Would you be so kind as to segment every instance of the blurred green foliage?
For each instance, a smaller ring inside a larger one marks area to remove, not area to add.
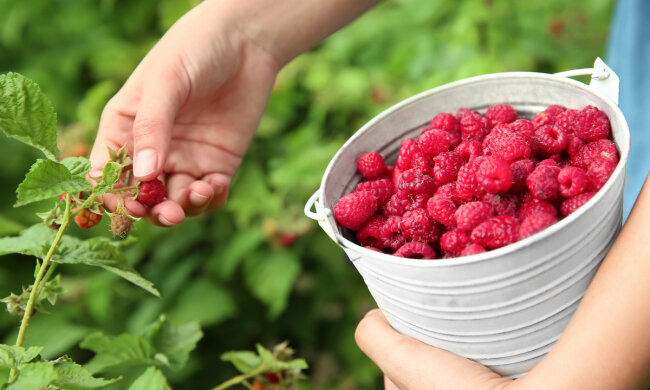
[[[328,161],[347,138],[365,122],[390,105],[416,93],[454,80],[485,73],[520,70],[551,72],[590,66],[595,57],[603,53],[613,0],[586,0],[578,3],[561,0],[440,0],[436,1],[388,0],[314,49],[293,61],[280,73],[258,133],[235,180],[228,205],[219,212],[193,218],[173,229],[159,229],[141,222],[135,232],[138,242],[125,253],[137,268],[162,291],[162,300],[153,297],[106,272],[72,266],[61,267],[66,293],[50,315],[36,315],[27,336],[27,345],[45,344],[44,357],[54,357],[66,352],[80,362],[91,356],[74,345],[97,329],[107,334],[139,330],[165,313],[172,323],[201,322],[205,336],[183,370],[166,372],[173,388],[206,388],[236,373],[233,368],[217,359],[222,352],[233,349],[250,349],[257,341],[269,346],[287,338],[310,365],[308,389],[368,389],[381,387],[381,373],[356,347],[353,336],[358,319],[374,304],[362,281],[339,248],[302,215],[302,205],[318,186]],[[37,81],[56,106],[61,124],[60,147],[66,155],[88,153],[102,108],[153,44],[174,21],[195,4],[197,0],[0,0],[0,72],[17,71]],[[12,234],[37,221],[33,213],[43,205],[14,209],[15,190],[36,155],[32,150],[2,136],[0,143],[0,236]],[[31,279],[34,261],[28,257],[6,256],[0,259],[0,297],[18,290]],[[0,338],[12,344],[19,321],[3,312],[0,316]],[[297,235],[294,245],[283,247],[282,241]]]

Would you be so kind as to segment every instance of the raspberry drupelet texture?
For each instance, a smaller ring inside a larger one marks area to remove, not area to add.
[[[454,151],[462,156],[466,162],[470,162],[477,157],[483,155],[483,147],[481,142],[475,141],[464,141],[458,145]]]
[[[590,180],[587,175],[587,172],[580,168],[571,166],[566,167],[561,169],[558,175],[559,191],[561,196],[565,198],[570,198],[580,194],[586,191],[590,188]]]
[[[486,158],[479,166],[476,172],[476,177],[479,184],[487,193],[494,194],[503,193],[507,192],[513,183],[513,177],[509,165],[506,161],[496,158]]]
[[[532,121],[535,126],[537,127],[550,124],[554,124],[555,120],[558,115],[566,110],[563,106],[556,105],[552,105],[547,107],[544,111],[542,111],[535,115]]]
[[[412,155],[417,151],[419,151],[416,140],[412,139],[404,139],[401,143],[396,164],[396,167],[403,171],[410,169]]]
[[[611,129],[608,117],[604,113],[594,106],[587,106],[576,116],[573,127],[575,134],[585,141],[589,142],[609,138],[611,135]]]
[[[425,243],[416,241],[408,242],[398,249],[394,254],[395,256],[416,259],[436,259],[436,253],[434,249],[430,246]]]
[[[557,218],[557,209],[550,203],[533,198],[529,201],[522,204],[517,212],[517,218],[521,221],[525,220],[529,216],[535,214],[546,213],[551,215]]]
[[[373,180],[369,181],[361,182],[356,186],[355,192],[361,192],[366,191],[371,193],[377,197],[378,204],[378,208],[382,208],[391,198],[395,191],[394,187],[391,181],[385,177],[381,179]]]
[[[455,213],[457,209],[453,201],[449,199],[440,197],[433,197],[428,200],[427,205],[427,211],[430,217],[434,219],[434,220],[448,228],[452,228],[456,226]]]
[[[536,165],[534,161],[530,159],[523,159],[514,162],[510,164],[510,168],[513,178],[513,184],[511,187],[510,191],[514,193],[519,193],[527,191],[527,187],[526,180],[529,174],[534,170]]]
[[[589,189],[593,191],[597,191],[601,189],[605,184],[615,169],[617,164],[612,162],[608,160],[601,160],[592,164],[587,171],[586,174],[590,183]]]
[[[360,173],[367,179],[374,179],[378,178],[384,174],[386,167],[384,159],[379,153],[375,152],[369,152],[367,153],[363,153],[357,160],[357,168]]]
[[[100,222],[102,218],[102,212],[98,213],[93,212],[88,209],[82,209],[74,218],[76,224],[80,227],[84,229],[88,229],[94,226]]]
[[[538,165],[529,175],[526,180],[528,188],[533,197],[540,200],[547,201],[552,201],[558,198],[559,194],[559,184],[557,179],[559,168],[555,168],[547,165]]]
[[[401,221],[401,216],[389,216],[384,224],[380,230],[380,235],[382,246],[391,250],[394,251],[401,247],[406,241],[401,231],[400,225]]]
[[[464,248],[461,253],[461,256],[469,256],[486,252],[486,249],[482,246],[478,244],[474,243],[471,243]]]
[[[456,222],[456,226],[460,229],[466,231],[470,231],[487,219],[494,215],[494,208],[490,203],[481,201],[476,201],[463,204],[458,207],[454,215]]]
[[[409,169],[415,172],[425,175],[430,175],[434,165],[433,159],[428,155],[422,152],[418,151],[413,153],[411,157],[410,167]]]
[[[457,257],[467,245],[469,243],[470,239],[469,235],[464,231],[460,229],[454,229],[446,232],[441,236],[440,241],[440,247],[445,251]]]
[[[605,139],[588,143],[580,148],[574,158],[571,159],[571,165],[573,165],[584,169],[588,169],[594,163],[601,160],[606,160],[616,164],[618,163],[618,155],[615,144],[609,140]]]
[[[455,116],[451,114],[447,113],[438,113],[432,120],[429,127],[431,129],[440,129],[449,132],[459,132],[459,127],[458,122]]]
[[[404,213],[400,222],[400,228],[402,233],[406,239],[411,241],[434,242],[438,239],[438,230],[434,220],[429,217],[428,212],[424,209],[420,208]]]
[[[335,207],[334,214],[337,221],[343,226],[353,230],[358,230],[374,215],[378,207],[377,197],[371,193],[366,191],[361,192],[354,192],[343,197],[338,201]]]
[[[451,145],[451,138],[447,131],[436,129],[430,129],[421,134],[417,141],[419,149],[424,153],[433,158],[444,152],[448,151]]]
[[[140,183],[138,196],[137,200],[141,203],[147,206],[151,207],[163,201],[167,195],[166,189],[163,183],[158,178],[153,180]]]
[[[540,127],[536,130],[534,139],[535,143],[534,148],[537,156],[546,157],[556,154],[562,153],[566,147],[568,139],[566,133],[555,125],[546,125]]]
[[[480,185],[476,176],[476,165],[474,161],[467,163],[460,168],[457,177],[456,188],[459,198],[463,201],[471,201],[482,197],[485,191]]]
[[[375,215],[359,230],[357,231],[356,236],[358,242],[363,246],[369,246],[374,247],[382,250],[384,246],[383,246],[381,234],[381,230],[385,223],[387,219],[384,215]]]
[[[435,181],[438,186],[453,182],[455,181],[459,170],[464,165],[465,161],[461,155],[455,152],[446,152],[440,154],[433,159],[434,163],[432,174]]]
[[[508,245],[517,241],[519,234],[519,223],[517,219],[513,217],[505,215],[501,215],[489,219],[483,222],[472,230],[471,236],[471,240],[487,249],[496,249]]]
[[[482,117],[478,112],[472,111],[474,112],[469,112],[463,115],[460,121],[461,136],[463,141],[471,140],[481,142],[488,133],[491,126],[488,118]]]
[[[512,106],[505,104],[497,104],[489,107],[485,113],[485,117],[489,118],[493,123],[510,123],[516,121],[518,117],[517,113]]]
[[[553,215],[546,213],[537,213],[529,215],[526,219],[524,219],[519,228],[519,239],[523,239],[551,225],[557,221],[557,218]]]
[[[417,194],[424,194],[430,196],[435,192],[436,188],[434,179],[430,176],[418,173],[413,170],[407,170],[402,173],[399,184],[398,183],[397,196],[403,199],[412,197]]]
[[[561,215],[565,217],[574,212],[592,198],[597,192],[586,192],[566,200],[561,204],[560,209]]]

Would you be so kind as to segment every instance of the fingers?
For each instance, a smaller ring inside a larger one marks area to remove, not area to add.
[[[399,389],[388,377],[384,376],[384,382],[385,390],[399,390]]]
[[[358,325],[355,335],[357,343],[363,352],[374,361],[394,385],[401,390],[431,389],[442,390],[450,390],[499,389],[504,388],[511,381],[474,362],[451,353],[428,345],[397,333],[390,325],[380,310],[376,309],[369,312]]]
[[[185,174],[174,174],[169,177],[167,182],[168,194],[169,199],[179,204],[185,211],[189,215],[195,215],[200,213],[206,209],[212,201],[214,194],[214,188],[208,183],[201,180],[197,180],[192,176]]]

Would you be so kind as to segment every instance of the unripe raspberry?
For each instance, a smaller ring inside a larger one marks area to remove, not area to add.
[[[141,182],[139,187],[139,191],[137,200],[144,205],[151,207],[163,201],[167,194],[166,188],[162,182],[158,179],[154,179],[146,182]]]
[[[100,222],[102,218],[102,212],[100,208],[100,213],[95,213],[87,209],[82,209],[74,218],[76,224],[82,228],[88,229],[94,226]]]
[[[383,157],[379,153],[375,152],[371,152],[367,153],[363,153],[357,160],[357,169],[365,178],[370,180],[378,178],[385,172],[386,166]]]
[[[125,214],[119,213],[114,214],[110,215],[111,221],[110,226],[114,237],[126,238],[133,225],[133,219]]]

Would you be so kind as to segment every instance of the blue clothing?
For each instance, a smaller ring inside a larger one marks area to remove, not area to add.
[[[624,216],[627,217],[650,169],[650,35],[650,24],[648,20],[650,16],[650,0],[619,0],[617,4],[610,30],[606,62],[617,74],[620,79],[620,85],[619,106],[626,118],[630,128],[631,138],[631,148],[626,170],[627,179],[624,198]]]

